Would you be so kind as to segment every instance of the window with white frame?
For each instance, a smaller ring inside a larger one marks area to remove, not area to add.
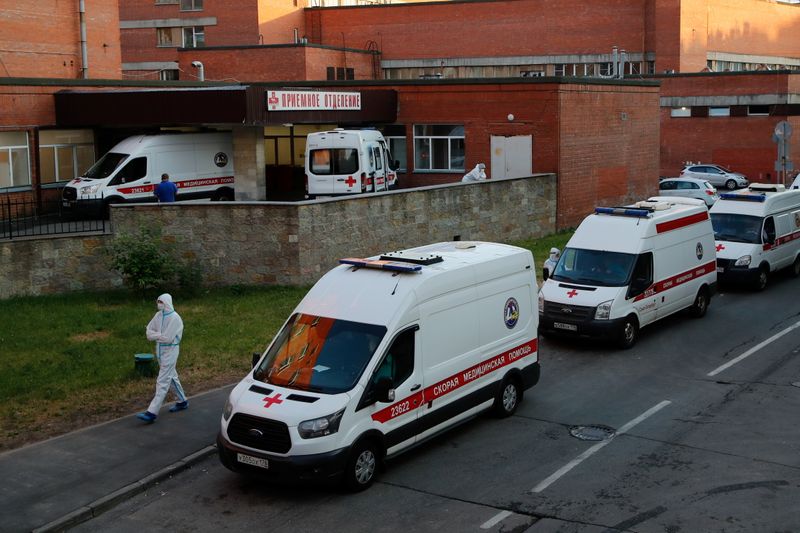
[[[414,147],[415,171],[464,171],[465,139],[463,125],[414,125]]]
[[[91,130],[41,130],[39,136],[40,177],[43,184],[68,181],[82,175],[95,162],[94,138]]]
[[[567,75],[566,72],[566,66],[568,65],[562,64],[555,64],[554,67],[554,76],[563,76]]]
[[[583,65],[583,71],[582,75],[586,77],[591,77],[595,76],[596,69],[595,71],[595,69],[596,65],[592,63],[588,63]]]
[[[641,73],[641,63],[637,62],[632,62],[628,63],[628,74],[633,75],[640,75]]]
[[[709,109],[709,117],[725,117],[730,116],[730,107],[714,106],[710,106]]]
[[[691,108],[683,106],[684,107],[675,107],[671,108],[670,112],[670,116],[674,118],[684,118],[691,117]]]
[[[387,141],[390,153],[392,158],[399,162],[399,171],[406,171],[408,167],[406,153],[407,143],[404,125],[388,125],[382,128],[382,133]]]
[[[609,77],[613,75],[612,62],[604,62],[599,64],[599,76]]]
[[[192,27],[183,27],[183,48],[196,48],[205,46],[204,27],[200,26],[196,26]]]
[[[180,0],[180,11],[198,11],[203,9],[203,0]]]
[[[29,152],[26,132],[0,132],[0,188],[27,186],[31,184],[29,156]]]

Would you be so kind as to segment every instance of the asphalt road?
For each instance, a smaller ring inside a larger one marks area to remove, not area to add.
[[[716,296],[705,319],[674,316],[642,330],[641,340],[632,350],[547,339],[541,342],[542,381],[527,394],[515,416],[501,421],[483,415],[396,459],[368,492],[352,495],[333,488],[275,486],[231,473],[213,457],[79,527],[77,531],[171,531],[263,530],[272,532],[329,531],[481,531],[580,532],[625,531],[650,532],[800,532],[800,388],[792,384],[800,380],[800,282],[780,275],[763,294],[730,290]],[[598,442],[581,441],[569,434],[572,426],[597,424],[616,429],[616,437]]]

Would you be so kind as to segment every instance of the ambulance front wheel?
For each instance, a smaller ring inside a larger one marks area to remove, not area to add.
[[[514,376],[507,375],[502,382],[501,388],[496,397],[493,408],[495,415],[499,418],[505,418],[514,414],[522,398],[522,389],[519,380]]]
[[[637,342],[639,333],[638,320],[632,315],[627,317],[624,321],[620,332],[619,345],[622,349],[629,349]]]
[[[379,460],[378,449],[373,441],[367,439],[359,442],[355,445],[348,460],[344,475],[344,481],[347,489],[353,492],[359,492],[367,489],[372,485],[378,472]]]
[[[760,291],[764,290],[768,284],[769,274],[769,269],[763,264],[759,269],[755,282],[754,286],[755,290]]]
[[[796,277],[800,276],[800,256],[798,256],[795,260],[791,268],[791,273],[792,277]]]
[[[229,188],[220,188],[214,195],[212,199],[215,201],[235,201],[234,191]]]

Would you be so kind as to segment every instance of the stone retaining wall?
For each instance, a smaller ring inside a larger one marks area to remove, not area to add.
[[[300,285],[313,283],[342,257],[375,255],[381,252],[457,238],[462,240],[509,241],[543,236],[556,231],[556,175],[543,174],[531,177],[469,184],[453,184],[354,197],[291,203],[243,202],[211,202],[164,205],[146,204],[113,206],[111,220],[112,234],[138,234],[141,227],[159,227],[164,240],[182,260],[194,262],[201,269],[205,285],[265,284]],[[121,278],[109,268],[103,249],[114,235],[92,235],[0,242],[0,298],[72,291],[112,289],[121,285]]]

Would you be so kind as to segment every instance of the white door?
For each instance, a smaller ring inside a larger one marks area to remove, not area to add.
[[[490,178],[494,179],[523,177],[532,175],[532,135],[507,137],[501,136],[491,136],[491,170]]]

